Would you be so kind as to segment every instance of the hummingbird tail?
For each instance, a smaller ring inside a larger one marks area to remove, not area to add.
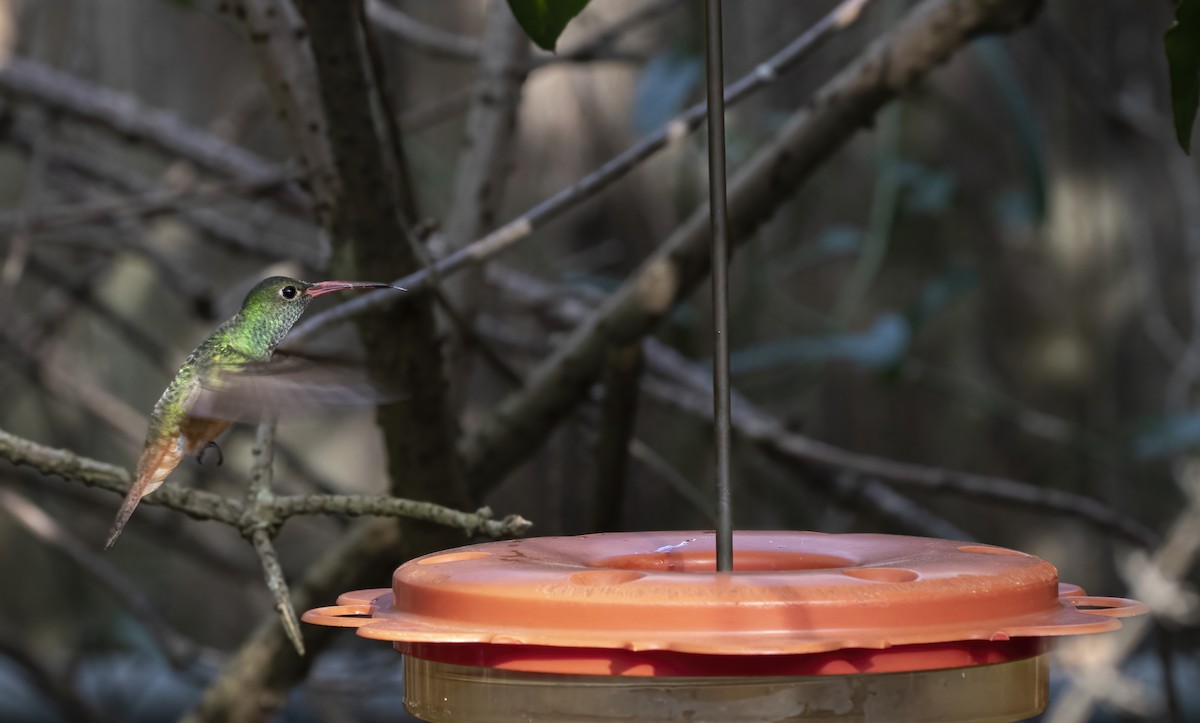
[[[185,439],[182,435],[174,438],[166,438],[147,444],[139,461],[137,476],[127,493],[123,501],[105,544],[105,550],[110,549],[120,535],[142,498],[156,490],[178,465],[185,450]]]
[[[141,499],[161,486],[165,473],[161,478],[155,479],[158,475],[139,477],[132,486],[124,499],[112,526],[105,544],[105,550],[110,549],[118,538],[126,524],[136,509]]]
[[[131,493],[125,499],[111,528],[105,544],[105,550],[110,549],[120,535],[124,527],[134,512],[140,501],[140,495],[135,495]]]
[[[148,441],[138,462],[136,479],[129,489],[107,538],[105,549],[110,549],[120,535],[142,498],[156,490],[180,463],[185,455],[193,455],[222,432],[230,425],[229,421],[186,416],[179,430],[175,433],[153,437]]]

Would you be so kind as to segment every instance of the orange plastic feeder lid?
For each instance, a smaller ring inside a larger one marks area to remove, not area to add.
[[[714,573],[715,547],[713,532],[647,532],[522,539],[472,545],[413,559],[394,571],[392,588],[345,593],[334,606],[309,610],[302,618],[309,623],[357,628],[358,636],[394,642],[402,652],[443,661],[549,672],[614,672],[612,661],[620,659],[646,674],[699,674],[678,660],[709,656],[780,656],[761,660],[792,661],[781,674],[847,672],[844,666],[812,664],[845,649],[886,650],[896,653],[942,650],[935,663],[915,663],[902,655],[892,665],[868,667],[872,671],[980,664],[1036,655],[1038,641],[1012,639],[1100,633],[1120,628],[1119,618],[1146,613],[1146,606],[1127,599],[1086,596],[1078,586],[1060,585],[1054,566],[1034,556],[1004,548],[936,539],[873,534],[826,534],[811,532],[736,532],[733,573]],[[564,661],[606,659],[604,666]],[[640,658],[659,663],[638,669]]]

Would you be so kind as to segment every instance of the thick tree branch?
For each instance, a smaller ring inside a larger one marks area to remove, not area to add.
[[[741,243],[819,166],[861,128],[869,124],[877,111],[973,38],[983,33],[1011,30],[1026,22],[1039,4],[1036,0],[927,0],[912,10],[899,25],[872,44],[859,58],[819,90],[812,102],[781,129],[773,142],[761,150],[737,174],[729,188],[729,212],[732,238]],[[556,352],[533,372],[525,389],[500,402],[492,418],[461,445],[474,487],[485,490],[534,452],[557,421],[563,417],[594,382],[607,347],[628,344],[652,329],[659,319],[702,280],[709,269],[708,206],[698,209]]]
[[[360,2],[328,3],[304,0],[298,4],[310,30],[333,152],[343,191],[329,229],[334,240],[336,271],[351,277],[375,277],[408,274],[420,266],[409,245],[402,243],[404,228],[398,215],[401,175],[387,165],[393,159],[385,130],[376,121],[369,57],[362,41],[359,22]],[[381,407],[379,421],[387,441],[391,478],[409,496],[467,506],[470,500],[453,443],[454,424],[446,405],[444,379],[429,299],[415,299],[410,303],[364,318],[360,327],[371,371],[403,389],[423,389],[423,403]]]
[[[296,3],[307,25],[340,195],[322,221],[333,242],[333,271],[351,278],[392,278],[412,273],[420,266],[405,238],[400,214],[410,190],[402,187],[406,174],[393,150],[400,140],[388,137],[389,127],[380,125],[381,93],[374,85],[370,59],[362,34],[364,8],[360,0],[332,3],[321,0],[301,0]],[[422,390],[422,403],[381,407],[377,419],[384,436],[393,490],[431,501],[466,507],[472,501],[454,442],[454,421],[450,415],[431,305],[425,297],[385,312],[365,316],[359,323],[370,373],[400,388]],[[277,625],[264,622],[205,695],[191,720],[231,721],[263,719],[281,703],[283,694],[306,672],[307,663],[297,663]],[[454,538],[435,526],[406,526],[403,538],[395,525],[356,525],[368,535],[352,535],[309,570],[294,596],[295,605],[311,605],[337,595],[338,587],[363,586],[381,578],[399,560],[452,543]],[[306,631],[306,648],[311,652],[322,649],[331,639],[327,632]]]

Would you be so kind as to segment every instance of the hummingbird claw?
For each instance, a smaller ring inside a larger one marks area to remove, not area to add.
[[[196,453],[196,459],[199,464],[204,465],[205,463],[205,453],[211,449],[215,450],[217,457],[216,466],[219,467],[223,465],[223,452],[218,444],[214,441],[209,441],[200,451]]]

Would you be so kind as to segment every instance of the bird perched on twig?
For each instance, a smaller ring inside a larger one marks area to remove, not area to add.
[[[370,391],[337,382],[337,371],[301,356],[275,351],[314,297],[334,291],[369,288],[400,288],[387,283],[330,281],[311,283],[287,277],[270,277],[259,283],[250,291],[237,314],[223,324],[191,353],[154,407],[145,445],[136,469],[136,477],[123,501],[104,548],[111,548],[142,498],[157,489],[186,456],[196,455],[199,460],[210,447],[221,453],[214,440],[234,421],[270,416],[282,408],[296,405],[374,403],[381,399]]]

